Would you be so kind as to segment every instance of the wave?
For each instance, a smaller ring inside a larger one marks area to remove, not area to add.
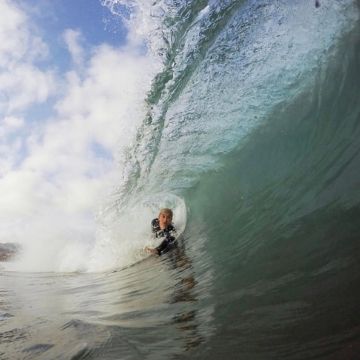
[[[259,6],[255,2],[231,1],[205,6],[205,2],[193,2],[189,10],[183,1],[182,6],[168,5],[176,13],[164,16],[161,20],[166,24],[173,22],[169,29],[167,25],[162,33],[167,49],[163,71],[155,77],[146,102],[151,106],[137,136],[137,143],[128,153],[133,175],[127,190],[134,187],[134,192],[148,186],[148,193],[159,187],[178,192],[191,187],[203,173],[221,166],[222,157],[245,143],[248,135],[269,121],[270,114],[278,107],[294,102],[297,98],[314,89],[321,74],[326,68],[328,60],[342,35],[352,28],[358,17],[351,1],[335,7],[323,5],[320,13],[309,3],[266,2]],[[164,6],[161,1],[156,8]],[[164,15],[170,10],[166,6]],[[191,15],[186,16],[185,8]]]
[[[144,99],[146,114],[138,128],[134,141],[117,157],[121,174],[117,181],[116,190],[104,200],[93,228],[87,229],[79,223],[74,234],[60,234],[60,238],[69,238],[58,260],[57,270],[97,270],[124,265],[139,259],[138,250],[146,245],[147,220],[157,215],[155,209],[166,203],[173,207],[182,227],[187,226],[200,235],[186,220],[205,222],[207,228],[222,221],[226,224],[227,213],[247,213],[252,222],[257,218],[258,205],[271,208],[279,198],[285,202],[279,208],[280,223],[290,222],[291,216],[298,218],[336,199],[331,186],[336,187],[341,173],[357,156],[357,142],[349,137],[357,131],[358,105],[354,99],[344,119],[345,125],[340,127],[338,119],[343,117],[343,104],[349,104],[347,97],[358,89],[350,80],[356,70],[356,30],[359,20],[357,2],[349,1],[322,3],[319,9],[310,1],[265,1],[260,4],[255,1],[161,1],[151,4],[146,1],[102,0],[103,4],[127,23],[130,41],[137,42],[145,41],[151,62],[162,62],[161,69],[154,77],[151,88]],[[332,102],[339,104],[332,113],[328,109]],[[39,249],[31,243],[33,256]],[[146,206],[146,198],[156,205]],[[222,224],[219,233],[228,231]],[[315,195],[318,203],[310,205]],[[132,230],[139,221],[138,232]],[[350,194],[348,202],[355,199]],[[81,260],[75,261],[82,252]]]

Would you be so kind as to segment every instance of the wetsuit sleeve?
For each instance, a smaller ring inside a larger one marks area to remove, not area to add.
[[[160,245],[155,248],[157,250],[158,254],[158,255],[162,255],[160,254],[168,247],[169,243],[169,239],[167,238],[165,238],[160,244]]]

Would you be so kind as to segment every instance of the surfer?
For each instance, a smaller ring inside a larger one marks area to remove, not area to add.
[[[162,208],[159,213],[158,218],[153,219],[151,223],[152,228],[152,232],[155,234],[156,238],[164,238],[160,245],[155,248],[145,247],[145,250],[150,253],[156,255],[160,255],[166,252],[175,246],[176,242],[175,238],[176,230],[173,224],[172,225],[173,214],[172,210],[168,208]]]

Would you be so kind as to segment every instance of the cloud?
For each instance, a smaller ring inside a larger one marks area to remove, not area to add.
[[[11,116],[6,116],[0,120],[0,177],[5,173],[11,170],[14,166],[16,162],[18,154],[21,152],[22,145],[22,141],[18,135],[24,127],[25,123],[23,118],[19,117]]]
[[[26,16],[7,0],[0,0],[0,11],[2,15],[2,20],[0,24],[0,66],[5,67],[19,60],[24,56],[28,49],[29,41],[29,34],[24,25],[26,24]]]
[[[144,56],[139,56],[104,45],[95,49],[91,58],[83,80],[74,72],[68,73],[68,82],[67,95],[57,103],[56,107],[61,117],[67,118],[76,116],[86,122],[86,130],[79,124],[93,139],[101,144],[110,151],[114,151],[118,143],[125,143],[133,135],[139,119],[144,114],[144,105],[143,101],[146,91],[149,87],[151,79],[151,66],[148,59]]]
[[[49,53],[48,48],[39,36],[36,35],[36,29],[29,20],[24,12],[16,6],[16,4],[7,0],[0,0],[0,11],[1,15],[0,30],[0,114],[4,114],[8,115],[16,111],[22,111],[36,103],[40,103],[44,102],[55,92],[56,84],[55,75],[53,71],[40,69],[36,64],[46,59]]]
[[[16,111],[21,111],[36,103],[43,103],[55,92],[56,86],[54,75],[52,71],[43,71],[36,67],[30,64],[18,64],[16,66],[0,73],[0,91],[4,97],[0,103],[0,111],[3,113],[10,114]]]
[[[46,123],[39,135],[39,128],[29,137],[28,148],[28,156],[23,162],[21,169],[42,174],[41,181],[54,183],[58,186],[53,190],[59,194],[52,193],[52,199],[56,199],[56,205],[67,211],[81,211],[85,209],[93,209],[102,186],[106,188],[115,170],[114,154],[129,145],[135,136],[136,128],[146,112],[143,101],[146,91],[150,84],[150,66],[146,57],[137,57],[106,45],[95,49],[92,57],[89,61],[89,66],[82,77],[74,70],[67,74],[67,84],[65,88],[65,96],[56,103],[57,117]]]
[[[63,37],[65,42],[72,57],[73,62],[77,65],[79,66],[83,64],[85,53],[84,55],[84,50],[80,44],[82,40],[81,33],[79,30],[68,29],[64,32]]]
[[[23,127],[24,125],[24,119],[22,118],[11,116],[7,116],[1,121],[0,128],[0,137],[1,137],[18,129]]]

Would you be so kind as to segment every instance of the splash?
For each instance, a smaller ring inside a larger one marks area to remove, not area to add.
[[[98,212],[115,187],[125,175],[126,151],[136,140],[136,130],[147,112],[146,95],[151,86],[151,80],[159,70],[160,63],[139,44],[128,41],[122,48],[115,48],[105,44],[95,47],[88,53],[76,43],[76,48],[82,53],[81,68],[78,61],[57,80],[63,85],[57,96],[54,108],[56,113],[53,117],[41,123],[27,123],[20,129],[23,145],[23,158],[4,172],[0,180],[0,192],[2,200],[0,207],[2,222],[0,226],[0,243],[18,243],[22,248],[15,262],[4,265],[8,270],[27,271],[84,271],[88,269],[89,257],[97,241]],[[31,27],[31,19],[24,16],[27,21],[22,25]],[[29,34],[29,42],[34,42]],[[25,41],[27,36],[18,40]],[[129,34],[135,29],[129,28]]]

